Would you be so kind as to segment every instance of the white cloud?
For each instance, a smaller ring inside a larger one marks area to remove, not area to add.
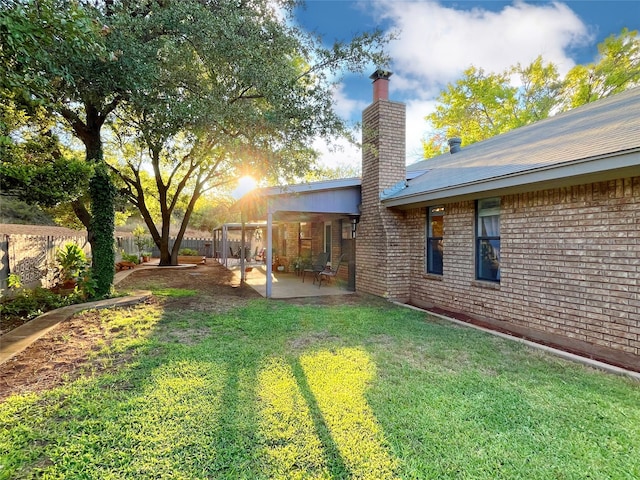
[[[367,107],[367,102],[350,99],[345,89],[344,84],[341,83],[336,86],[332,93],[335,111],[341,118],[348,118],[359,117],[363,109]]]
[[[361,165],[361,151],[360,147],[352,144],[345,139],[332,142],[330,146],[325,140],[319,138],[313,143],[313,148],[320,153],[320,163],[325,166],[334,168],[341,166],[347,166],[354,167],[359,170]],[[360,138],[359,130],[356,134],[356,138]]]
[[[582,44],[590,40],[587,27],[571,9],[562,3],[536,4],[517,2],[496,12],[475,8],[471,10],[458,10],[440,5],[436,2],[384,1],[376,4],[381,18],[390,20],[399,31],[399,38],[389,46],[395,69],[406,77],[422,80],[426,86],[439,85],[455,80],[463,70],[472,64],[488,71],[498,72],[519,62],[527,65],[540,54],[546,60],[557,64],[563,74],[575,64],[566,52],[569,47]]]
[[[414,163],[422,159],[422,140],[425,136],[425,131],[426,123],[424,118],[428,112],[432,111],[435,107],[435,100],[417,100],[410,100],[406,102],[406,154],[408,164]]]
[[[562,76],[576,64],[567,53],[573,47],[589,43],[593,40],[587,27],[565,3],[529,3],[518,1],[495,12],[479,8],[459,10],[452,7],[445,7],[434,1],[394,0],[380,0],[376,2],[365,2],[366,10],[377,17],[380,23],[388,23],[400,36],[388,46],[394,73],[390,85],[390,98],[402,101],[407,104],[407,154],[408,164],[420,159],[421,141],[427,134],[427,125],[424,119],[435,107],[435,99],[445,84],[461,77],[461,72],[472,64],[489,72],[501,72],[517,63],[528,64],[540,55],[547,61],[557,65]],[[341,86],[334,94],[338,113],[345,118],[355,118],[366,105],[351,99]],[[322,163],[333,166],[342,161],[351,163],[360,159],[360,152],[349,146],[343,154],[327,153],[327,148],[323,149]]]

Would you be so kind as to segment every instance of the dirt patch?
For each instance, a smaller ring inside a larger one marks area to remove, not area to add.
[[[24,351],[0,365],[0,402],[12,394],[43,391],[90,373],[106,369],[92,353],[110,342],[111,332],[105,330],[101,324],[99,315],[94,312],[86,312],[75,316],[61,323],[52,331],[35,342]],[[167,289],[166,295],[154,297],[150,302],[159,303],[168,311],[216,312],[221,313],[243,306],[252,299],[260,298],[259,294],[249,287],[239,287],[231,272],[213,261],[187,269],[172,269],[160,267],[152,269],[135,270],[117,285],[117,291]],[[318,305],[371,304],[372,300],[368,297],[355,294],[343,296],[311,297],[285,300],[293,304]],[[178,333],[161,329],[157,333],[167,339],[188,343],[199,341],[207,332],[185,329]],[[297,347],[329,340],[321,335],[317,338],[300,338]],[[183,296],[173,295],[171,289],[195,290],[196,294]],[[128,360],[123,357],[120,362]]]
[[[98,348],[98,342],[106,340],[109,335],[102,326],[97,313],[93,312],[74,316],[61,324],[51,332],[35,342],[25,350],[0,365],[0,401],[13,394],[42,391],[62,383],[65,379],[72,380],[78,377],[87,363],[90,353]]]
[[[288,344],[291,349],[300,351],[309,349],[309,347],[325,344],[331,342],[335,342],[341,339],[339,336],[333,335],[327,332],[315,332],[317,333],[310,334],[292,339]]]
[[[111,332],[106,331],[101,324],[99,314],[95,312],[84,312],[62,322],[48,334],[40,338],[21,353],[0,364],[0,401],[13,394],[44,391],[88,373],[105,369],[92,353],[110,341]],[[259,294],[249,287],[241,288],[233,285],[233,274],[218,264],[212,263],[189,269],[178,270],[162,268],[134,271],[116,286],[118,291],[143,290],[152,286],[156,288],[195,290],[197,295],[177,297],[165,296],[154,297],[150,302],[161,303],[166,310],[222,312],[241,306],[251,299],[260,298]],[[9,325],[3,322],[3,332],[9,331],[9,327],[17,327],[21,322]],[[184,343],[189,342],[190,338],[183,338]],[[198,338],[197,331],[192,338]]]

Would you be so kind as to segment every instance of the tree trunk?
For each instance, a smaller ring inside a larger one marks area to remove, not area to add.
[[[88,238],[92,251],[92,276],[96,283],[96,297],[104,297],[110,293],[114,277],[115,252],[114,247],[115,190],[103,160],[103,153],[100,132],[101,122],[97,121],[92,122],[88,120],[86,124],[90,125],[81,137],[85,145],[87,162],[95,165],[95,170],[90,182],[89,191],[91,206],[91,216],[87,230]]]

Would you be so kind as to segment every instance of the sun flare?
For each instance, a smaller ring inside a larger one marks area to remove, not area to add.
[[[238,180],[238,187],[234,190],[233,195],[236,198],[240,198],[250,191],[257,187],[257,181],[252,177],[248,175],[245,175]]]

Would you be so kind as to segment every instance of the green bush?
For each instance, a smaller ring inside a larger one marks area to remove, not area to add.
[[[124,261],[131,262],[137,264],[139,264],[139,256],[134,254],[128,254],[123,252],[122,255],[122,260]]]
[[[199,254],[197,250],[188,248],[183,248],[179,250],[179,255],[188,256],[198,256]]]
[[[39,287],[34,289],[27,289],[22,291],[13,297],[5,300],[0,305],[0,317],[16,317],[28,320],[36,317],[48,311],[65,306],[81,302],[82,296],[80,292],[76,290],[72,293],[68,295],[60,295],[43,288]]]
[[[78,279],[79,277],[87,266],[87,259],[83,250],[76,243],[67,243],[63,248],[58,250],[56,254],[56,260],[58,263],[60,271],[60,276],[62,281],[73,279]]]
[[[155,244],[153,240],[150,236],[146,234],[146,230],[141,226],[137,226],[132,232],[134,238],[134,242],[136,245],[141,256],[145,256],[146,252],[148,254],[146,256],[150,256],[149,250],[153,248]]]
[[[9,289],[14,291],[19,289],[23,287],[22,286],[21,278],[18,274],[12,273],[8,275],[7,284],[7,285]]]

